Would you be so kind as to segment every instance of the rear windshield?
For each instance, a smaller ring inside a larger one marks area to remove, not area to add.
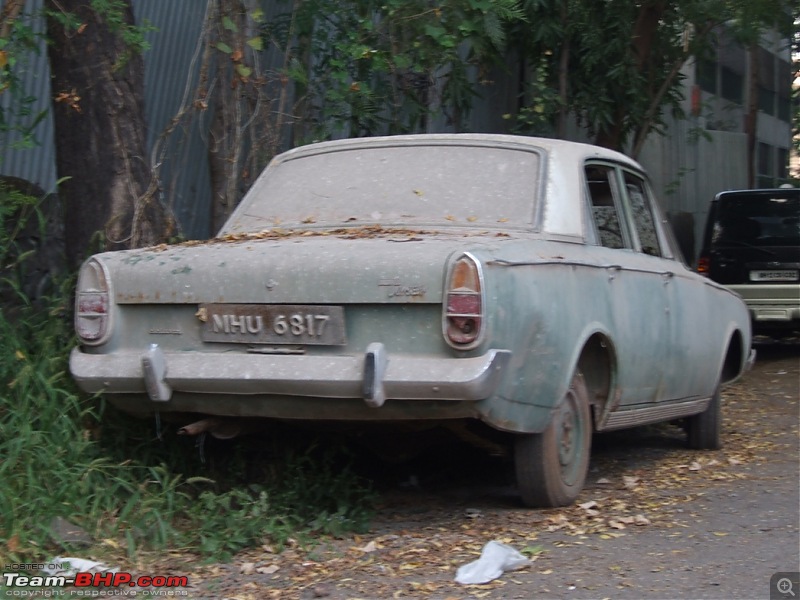
[[[411,145],[340,149],[292,158],[271,169],[261,176],[223,229],[223,233],[250,232],[276,227],[287,228],[376,224],[385,225],[487,227],[529,227],[533,222],[535,198],[539,180],[540,156],[534,150],[472,145],[447,144],[429,145]]]
[[[722,196],[718,203],[712,238],[712,242],[719,245],[730,244],[747,244],[761,246],[800,246],[800,193],[782,193],[778,191],[773,194],[762,194]]]

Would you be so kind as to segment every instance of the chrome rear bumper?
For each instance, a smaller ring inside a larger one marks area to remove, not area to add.
[[[164,352],[156,345],[138,353],[89,354],[76,347],[70,355],[70,370],[80,388],[91,393],[146,393],[154,403],[169,401],[173,393],[210,394],[274,395],[325,398],[363,398],[368,406],[379,408],[385,400],[434,400],[477,401],[490,397],[499,385],[511,355],[509,350],[491,349],[481,356],[462,358],[443,358],[428,356],[390,355],[380,343],[373,343],[364,355],[337,356],[279,355],[188,352]]]

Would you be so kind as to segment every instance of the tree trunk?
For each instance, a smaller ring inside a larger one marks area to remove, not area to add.
[[[210,219],[212,234],[216,234],[236,207],[244,192],[245,183],[243,175],[248,150],[246,132],[250,124],[257,116],[251,109],[248,100],[253,94],[251,78],[241,74],[249,70],[256,71],[246,44],[251,30],[247,15],[251,7],[241,0],[213,0],[213,9],[209,12],[216,23],[212,30],[211,45],[214,50],[210,70],[215,79],[210,99],[214,115],[210,125],[210,141],[208,149],[212,195]],[[229,54],[220,50],[221,46],[231,48]]]
[[[569,24],[569,15],[567,1],[565,0],[561,2],[560,13],[561,23],[565,34],[561,44],[558,71],[558,91],[560,103],[556,123],[556,137],[562,139],[566,139],[566,126],[568,110],[568,94],[569,66],[571,47],[571,35]]]
[[[113,30],[105,16],[93,10],[85,0],[46,0],[46,9],[56,15],[69,15],[79,23],[77,28],[66,25],[52,14],[48,14],[49,58],[51,62],[57,174],[61,181],[59,196],[64,200],[66,251],[69,264],[76,267],[87,253],[100,247],[110,250],[153,244],[162,241],[165,235],[165,215],[154,188],[146,156],[146,125],[144,113],[144,67],[141,55],[131,50],[121,38],[117,26]],[[133,24],[131,5],[127,1],[120,14],[128,25]]]
[[[647,69],[647,64],[651,57],[653,41],[656,30],[659,26],[668,4],[665,0],[659,0],[652,2],[646,2],[641,6],[633,29],[631,42],[636,65],[636,73],[641,73]],[[627,110],[622,102],[617,107],[611,127],[598,132],[595,140],[595,144],[616,150],[622,151],[626,141],[626,114]]]
[[[758,44],[752,44],[749,49],[749,59],[750,67],[748,77],[748,81],[747,112],[745,116],[745,127],[747,155],[747,184],[750,189],[756,187],[756,156],[757,124],[759,101],[759,65]]]

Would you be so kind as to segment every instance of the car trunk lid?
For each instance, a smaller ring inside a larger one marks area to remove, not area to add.
[[[99,257],[111,272],[114,301],[118,304],[200,304],[204,303],[329,304],[372,303],[440,303],[447,258],[455,250],[465,246],[463,236],[433,235],[417,232],[404,232],[366,239],[324,234],[310,230],[312,234],[289,236],[279,239],[247,239],[199,245],[188,244],[105,254]]]

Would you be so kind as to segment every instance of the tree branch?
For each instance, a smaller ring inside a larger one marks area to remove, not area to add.
[[[693,52],[687,50],[674,62],[672,68],[660,87],[658,91],[652,98],[650,104],[641,124],[637,129],[634,139],[634,144],[631,153],[632,158],[636,159],[641,151],[652,126],[656,113],[661,109],[662,103],[662,99],[673,84],[675,79],[686,62],[693,56]],[[715,22],[709,22],[703,28],[700,34],[696,37],[701,39],[708,35],[719,23]]]

